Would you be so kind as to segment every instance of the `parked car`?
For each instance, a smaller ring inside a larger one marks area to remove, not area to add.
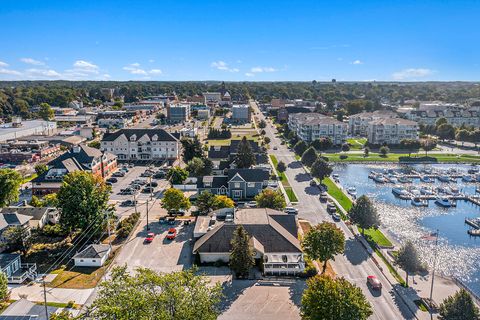
[[[120,169],[120,170],[124,172],[129,172],[129,170],[127,166],[125,166]]]
[[[256,208],[257,206],[257,202],[255,201],[250,201],[245,203],[245,207],[250,208]]]
[[[121,171],[117,171],[113,173],[112,176],[115,177],[123,177],[125,176],[125,172]]]
[[[146,184],[147,183],[146,180],[140,179],[134,179],[136,180],[132,181],[132,184],[135,184],[142,185],[142,186]]]
[[[155,234],[152,232],[150,233],[148,233],[146,239],[145,237],[145,242],[147,243],[151,243],[154,239],[155,238]]]
[[[319,198],[321,202],[327,202],[328,200],[328,196],[326,192],[323,192],[321,193]]]
[[[166,238],[170,240],[172,240],[176,238],[177,234],[177,230],[174,228],[169,228]]]
[[[275,145],[275,147],[273,147],[273,150],[277,150],[278,149]]]
[[[336,212],[332,213],[332,219],[337,222],[339,222],[341,220],[341,216]]]
[[[154,188],[152,187],[145,187],[142,191],[142,193],[150,193],[154,192]]]
[[[336,208],[335,204],[334,204],[330,202],[327,205],[327,212],[331,213],[335,213],[337,209]]]
[[[126,200],[124,201],[119,205],[124,206],[135,206],[136,203],[136,199],[135,201],[131,200]]]
[[[158,183],[154,181],[152,181],[152,182],[147,184],[147,186],[152,187],[158,187]]]
[[[132,189],[137,191],[141,189],[141,186],[137,184],[131,184],[130,186]]]
[[[311,180],[310,182],[310,186],[315,187],[313,186],[317,186],[317,182],[315,180]]]
[[[105,181],[112,183],[117,183],[118,181],[118,179],[114,177],[110,177],[112,178],[109,178]]]
[[[181,216],[185,215],[185,210],[181,209],[177,210],[172,210],[168,211],[168,215],[171,216],[176,216],[180,215]]]
[[[161,179],[165,178],[165,173],[162,171],[160,171],[156,173],[153,176],[153,178],[157,179]]]
[[[292,207],[287,207],[284,209],[284,213],[285,212],[289,214],[298,214],[298,210],[296,208]]]
[[[139,176],[144,177],[152,177],[153,175],[154,174],[150,171],[146,171],[144,172]]]
[[[382,285],[381,283],[376,276],[372,275],[368,275],[370,276],[367,276],[367,285],[369,285],[372,289],[376,290],[380,290],[382,289]]]
[[[127,195],[131,195],[135,193],[135,190],[129,187],[129,188],[122,189],[120,190],[120,194]]]

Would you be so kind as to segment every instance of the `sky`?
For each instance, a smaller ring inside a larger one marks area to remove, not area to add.
[[[0,0],[0,80],[59,80],[173,80],[178,81],[201,80],[248,81],[329,81],[334,78],[341,81],[480,81],[480,1],[421,1],[367,1],[334,1],[200,0],[116,1],[88,0],[76,1]]]

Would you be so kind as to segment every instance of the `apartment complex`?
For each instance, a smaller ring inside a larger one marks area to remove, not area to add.
[[[232,120],[235,122],[243,123],[247,123],[251,121],[251,114],[250,109],[248,105],[233,105],[232,110]]]
[[[368,124],[372,121],[388,118],[396,118],[399,116],[395,112],[389,111],[379,110],[372,112],[365,112],[352,115],[349,118],[349,134],[353,136],[366,136],[368,129]]]
[[[130,161],[143,160],[163,161],[166,160],[176,160],[179,155],[180,143],[176,137],[162,129],[122,129],[110,134],[106,134],[101,142],[101,150],[110,152],[118,156],[118,160]]]
[[[408,110],[404,115],[405,118],[425,125],[435,125],[437,120],[441,118],[445,118],[449,124],[458,127],[463,125],[476,127],[476,128],[480,127],[480,112],[472,107],[468,109],[460,106],[452,105],[437,105],[430,107],[422,106],[417,110]]]
[[[288,125],[290,130],[295,132],[300,139],[307,142],[310,142],[323,137],[329,137],[335,145],[339,145],[343,143],[347,137],[348,125],[337,120],[317,113],[298,113],[294,114],[289,114]]]
[[[368,142],[374,144],[378,145],[383,144],[391,144],[393,145],[398,144],[404,139],[411,139],[418,140],[418,126],[417,122],[405,119],[397,118],[384,118],[369,122],[367,129]]]
[[[171,123],[178,123],[188,121],[190,118],[191,109],[189,104],[173,104],[171,105],[167,105],[167,120]]]

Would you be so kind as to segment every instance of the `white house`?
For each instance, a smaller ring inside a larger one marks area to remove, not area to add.
[[[91,244],[83,250],[78,253],[73,257],[75,266],[80,267],[100,267],[104,265],[110,254],[112,249],[110,245],[98,244]]]

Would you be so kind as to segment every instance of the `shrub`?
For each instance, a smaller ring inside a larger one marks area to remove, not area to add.
[[[73,308],[75,304],[75,301],[70,300],[70,302],[69,300],[66,306],[68,308]]]
[[[342,160],[349,158],[348,157],[348,156],[343,154],[338,157]]]
[[[42,230],[42,234],[49,237],[54,237],[65,236],[68,232],[65,231],[60,225],[61,224],[56,224],[54,225],[45,225]]]

